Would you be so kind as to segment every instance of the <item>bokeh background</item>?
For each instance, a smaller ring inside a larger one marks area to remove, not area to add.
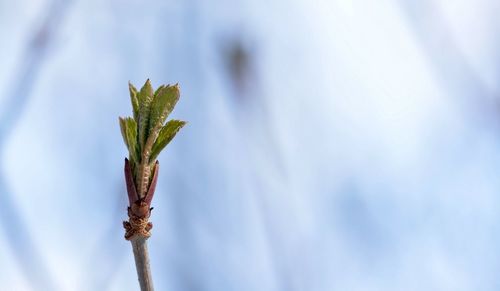
[[[159,158],[162,165],[152,219],[155,226],[149,244],[156,290],[231,291],[500,290],[500,52],[500,2],[491,0],[390,0],[372,1],[338,0],[216,0],[150,1],[128,0],[0,0],[0,290],[139,290],[130,244],[123,239],[122,220],[126,218],[126,198],[122,162],[127,153],[120,134],[117,117],[131,114],[127,84],[128,80],[140,87],[148,77],[155,85],[180,82],[182,97],[172,117],[190,121]]]

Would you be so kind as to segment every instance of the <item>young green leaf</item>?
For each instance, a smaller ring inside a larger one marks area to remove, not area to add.
[[[129,146],[127,136],[127,128],[125,119],[121,117],[119,117],[120,128],[121,130],[122,137],[127,148],[127,150]]]
[[[149,162],[152,163],[154,162],[161,151],[175,136],[176,134],[186,123],[185,121],[175,120],[171,120],[166,123],[166,125],[162,127],[160,131],[157,139],[152,148]]]
[[[134,85],[129,82],[129,89],[132,107],[133,109],[133,116],[135,120],[138,120],[139,111],[139,107],[138,94],[137,90],[134,86]]]
[[[159,131],[165,122],[166,119],[173,109],[179,99],[179,89],[177,85],[173,86],[169,86],[163,87],[156,91],[156,93],[152,102],[151,109],[149,124],[149,132],[155,140],[159,132]]]
[[[144,155],[142,159],[149,161],[152,148],[167,117],[169,115],[179,98],[179,90],[177,85],[173,86],[161,86],[155,93],[154,98],[151,105],[149,121],[148,136],[145,144],[141,149]]]
[[[155,97],[165,86],[166,85],[161,85],[155,90],[154,95]],[[169,86],[168,84],[167,86]]]
[[[137,147],[137,124],[134,119],[130,117],[122,118],[120,116],[120,125],[122,133],[123,138],[128,149],[130,157],[133,163],[139,162],[140,160]]]
[[[149,78],[141,89],[138,95],[139,109],[138,124],[138,128],[139,144],[142,151],[142,147],[143,148],[149,134],[148,129],[149,131],[149,120],[151,105],[153,98],[153,89],[151,85]]]

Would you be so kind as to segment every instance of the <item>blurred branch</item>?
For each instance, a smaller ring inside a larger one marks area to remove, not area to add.
[[[236,112],[244,111],[249,118],[241,120],[238,126],[244,128],[245,135],[240,138],[243,140],[248,139],[243,144],[252,146],[244,147],[245,155],[266,155],[267,165],[275,170],[276,178],[286,179],[286,169],[284,162],[283,151],[277,138],[278,134],[273,121],[266,95],[261,89],[257,67],[258,63],[255,51],[257,45],[254,41],[251,48],[238,37],[233,37],[226,40],[221,48],[222,66],[229,86],[234,89],[232,96],[236,101]],[[268,179],[259,172],[253,170],[250,175],[257,190],[253,195],[258,207],[262,225],[271,259],[272,268],[276,277],[277,290],[293,291],[298,289],[294,283],[292,269],[287,263],[287,257],[282,245],[287,239],[283,235],[275,218],[277,214],[273,212],[272,206],[266,192]],[[254,145],[255,140],[263,141],[265,144]],[[254,148],[264,149],[264,152],[255,152]],[[254,169],[255,165],[248,168]],[[252,131],[255,125],[257,129]],[[238,35],[243,34],[239,31]]]
[[[67,9],[69,1],[54,0],[47,9],[40,27],[27,44],[12,81],[8,87],[3,109],[0,115],[0,152],[4,151],[6,143],[16,124],[21,117],[28,101],[34,84],[55,34]],[[10,246],[26,278],[33,289],[38,290],[58,290],[57,286],[48,269],[39,250],[38,250],[27,226],[15,204],[15,200],[9,192],[3,169],[0,169],[0,226],[4,231],[6,241]]]
[[[123,182],[120,178],[120,187],[115,193],[116,202],[113,204],[116,206],[108,225],[96,241],[92,250],[88,256],[85,264],[82,270],[92,270],[92,272],[83,274],[78,285],[80,290],[95,290],[104,291],[109,289],[113,280],[119,271],[119,266],[123,261],[127,253],[125,248],[116,247],[122,240],[123,229],[117,227],[117,222],[122,221],[123,209],[127,208],[123,194]]]
[[[255,86],[256,77],[254,72],[255,60],[254,52],[246,46],[244,44],[242,39],[237,37],[231,37],[225,40],[219,42],[223,45],[220,47],[223,71],[224,72],[229,84],[234,90],[236,99],[243,98],[251,92],[253,86]]]
[[[470,63],[458,44],[453,37],[448,25],[438,6],[433,2],[428,0],[416,1],[406,1],[400,0],[399,3],[403,11],[408,17],[410,26],[414,31],[416,36],[423,51],[433,66],[437,76],[444,85],[445,89],[454,96],[458,95],[463,97],[467,109],[472,105],[480,112],[472,112],[484,119],[484,112],[490,113],[485,118],[493,118],[499,122],[500,112],[499,102],[496,92],[491,91]]]

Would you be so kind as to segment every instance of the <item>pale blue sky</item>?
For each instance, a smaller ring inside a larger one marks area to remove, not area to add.
[[[490,0],[468,1],[350,1],[344,0],[242,1],[79,1],[22,0],[0,2],[0,155],[0,280],[7,290],[138,290],[130,244],[124,240],[121,222],[126,216],[126,198],[121,166],[126,153],[118,126],[118,116],[130,115],[127,81],[140,85],[149,77],[155,85],[180,82],[181,99],[172,117],[190,121],[159,159],[162,166],[152,219],[154,228],[149,244],[156,290],[258,291],[499,290],[500,265],[500,138],[498,99],[500,58],[498,4]],[[244,53],[244,59],[231,59],[240,48]],[[35,34],[40,36],[38,45],[32,45]]]

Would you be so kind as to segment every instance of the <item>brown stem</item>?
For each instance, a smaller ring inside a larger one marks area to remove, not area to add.
[[[132,245],[135,261],[141,291],[154,291],[151,271],[150,267],[150,263],[148,250],[147,243],[147,238],[140,236],[136,236],[130,240]]]
[[[154,291],[149,259],[149,255],[146,241],[149,236],[152,225],[148,220],[152,209],[150,204],[154,194],[158,177],[159,163],[155,162],[154,169],[153,178],[146,194],[140,197],[137,193],[129,161],[125,158],[125,165],[124,169],[128,195],[130,203],[128,209],[129,221],[125,221],[124,225],[126,232],[125,239],[130,240],[132,245],[139,282],[141,291]],[[149,171],[149,167],[146,169]],[[144,170],[142,167],[140,170]]]

